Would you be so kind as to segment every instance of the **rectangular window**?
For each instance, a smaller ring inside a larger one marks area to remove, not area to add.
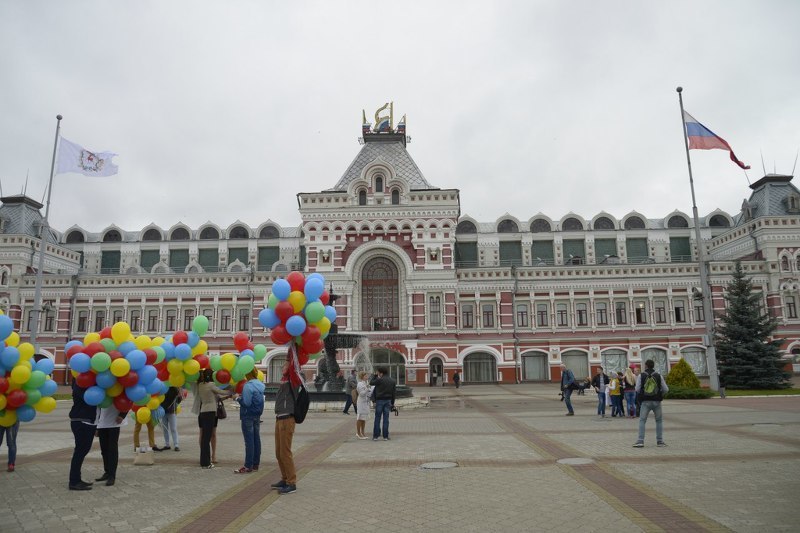
[[[645,302],[637,302],[635,305],[635,314],[636,324],[647,324],[647,310]]]
[[[441,327],[441,300],[439,296],[431,296],[429,299],[429,311],[430,327],[437,328]]]
[[[617,325],[622,325],[627,324],[627,319],[626,304],[623,302],[615,302],[615,319]]]
[[[221,331],[226,332],[230,331],[232,326],[231,324],[232,318],[232,313],[231,309],[222,309],[221,314],[221,318],[220,325]]]
[[[250,312],[249,308],[239,309],[239,331],[245,331],[249,330],[250,324]]]
[[[167,310],[166,315],[166,321],[165,328],[166,326],[166,331],[170,332],[174,332],[176,328],[177,316],[177,310]]]
[[[198,249],[198,262],[205,272],[217,272],[219,268],[219,253],[217,248],[210,248],[206,249]]]
[[[510,266],[514,265],[517,266],[522,265],[522,249],[520,241],[511,241],[507,242],[500,242],[499,246],[500,266]]]
[[[627,262],[636,264],[641,263],[648,259],[648,244],[646,238],[626,238],[626,248]]]
[[[46,309],[44,317],[44,330],[50,332],[55,331],[54,325],[55,319],[55,314],[53,309]]]
[[[245,265],[248,265],[248,248],[228,248],[228,265],[238,260]]]
[[[130,327],[132,331],[140,331],[140,326],[141,312],[138,310],[130,310]]]
[[[258,260],[257,265],[259,271],[271,271],[273,268],[273,264],[280,260],[280,249],[277,245],[272,247],[258,247]]]
[[[602,263],[608,257],[617,255],[616,246],[616,239],[595,239],[595,255],[597,263]]]
[[[587,304],[583,303],[577,303],[576,306],[576,317],[578,326],[588,326],[588,317]]]
[[[184,273],[185,270],[189,263],[189,249],[183,249],[179,250],[170,250],[169,263],[170,269],[175,273]]]
[[[213,308],[207,308],[202,310],[202,315],[205,316],[208,320],[209,326],[209,330],[211,331],[215,331],[213,320]]]
[[[680,301],[673,301],[673,305],[675,317],[675,323],[685,323],[686,321],[685,306],[684,302],[679,300]]]
[[[585,260],[585,247],[583,239],[566,239],[563,241],[564,263],[568,265],[573,264],[584,264]]]
[[[466,329],[470,329],[474,327],[474,309],[472,305],[462,305],[461,310],[461,327]]]
[[[156,332],[158,329],[158,310],[149,310],[148,313],[148,331],[152,332]]]
[[[549,322],[549,315],[548,304],[537,304],[537,327],[547,327]]]
[[[122,321],[123,319],[123,310],[114,310],[112,313],[112,324],[115,324]]]
[[[105,326],[105,322],[106,314],[104,310],[95,312],[95,322],[94,327],[95,331],[100,332]]]
[[[692,260],[691,255],[691,246],[689,237],[670,237],[670,257],[672,262],[689,262]]]
[[[27,323],[26,330],[30,332],[32,329],[33,323],[32,325],[33,317],[33,312],[32,310],[27,312]]]
[[[86,332],[88,324],[88,311],[79,311],[78,316],[77,332]]]
[[[787,318],[792,319],[797,319],[797,313],[796,306],[795,297],[790,296],[785,298],[787,314]]]
[[[486,328],[490,328],[494,327],[494,306],[490,304],[486,304],[481,306],[483,320],[482,327]]]
[[[516,318],[518,327],[523,327],[528,328],[528,304],[517,304]]]
[[[556,309],[557,326],[562,327],[568,326],[568,313],[566,304],[557,304]]]
[[[704,317],[704,312],[703,303],[701,302],[695,302],[694,307],[695,317],[695,321],[698,322],[704,322],[705,318]]]
[[[664,301],[654,301],[655,311],[655,317],[656,323],[666,323],[666,310]],[[638,323],[638,317],[637,320]]]
[[[603,302],[597,302],[596,305],[596,317],[597,325],[604,325],[602,326],[608,325],[607,304]]]
[[[553,265],[554,261],[554,249],[552,240],[542,240],[544,241],[534,240],[532,244],[531,252],[532,262],[533,266],[538,266]]]
[[[121,259],[121,253],[118,249],[117,251],[101,251],[101,274],[118,274],[120,269]]]
[[[195,317],[195,313],[194,309],[184,311],[184,317],[183,330],[187,332],[192,330],[193,321]]]
[[[140,266],[144,271],[149,273],[153,267],[160,261],[160,251],[156,249],[157,250],[142,250],[140,253]]]
[[[478,259],[477,242],[456,242],[455,247],[455,264],[456,268],[473,268],[478,266]]]

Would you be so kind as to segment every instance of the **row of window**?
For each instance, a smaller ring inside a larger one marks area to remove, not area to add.
[[[610,217],[600,216],[591,225],[591,229],[598,231],[612,231],[618,229],[633,230],[646,229],[645,220],[637,216],[631,216],[626,218],[621,228]],[[584,231],[589,227],[576,217],[568,217],[561,222],[561,231]],[[546,219],[539,218],[531,222],[529,230],[532,233],[542,233],[553,232],[553,224]],[[497,233],[520,233],[519,226],[514,220],[506,219],[497,224]],[[689,228],[688,219],[681,215],[673,215],[668,219],[666,227],[670,229],[677,228]],[[458,224],[456,234],[474,234],[478,232],[474,223],[468,220],[464,220]],[[725,216],[718,214],[709,218],[709,227],[730,227],[730,220]]]
[[[227,239],[251,239],[251,231],[243,226],[235,226],[228,232]],[[179,226],[170,233],[167,240],[174,241],[187,241],[191,239],[190,230]],[[206,227],[199,232],[198,239],[203,240],[219,240],[221,236],[220,232],[214,227]],[[280,230],[273,226],[265,226],[259,233],[258,239],[275,239],[280,238]],[[152,228],[145,231],[141,236],[141,241],[164,241],[162,231]],[[67,234],[65,242],[69,244],[85,243],[85,234],[79,230],[74,230]],[[102,242],[122,242],[122,236],[120,231],[113,229],[106,232],[102,238]]]

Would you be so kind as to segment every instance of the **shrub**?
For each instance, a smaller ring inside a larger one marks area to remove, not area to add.
[[[665,399],[705,399],[710,398],[716,395],[714,391],[707,389],[674,386],[670,386],[669,392],[665,395]]]
[[[671,369],[665,380],[667,384],[670,388],[675,387],[694,389],[700,389],[700,382],[690,366],[682,357]]]

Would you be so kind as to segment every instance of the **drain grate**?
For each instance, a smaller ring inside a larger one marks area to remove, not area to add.
[[[419,465],[420,470],[434,470],[451,468],[458,467],[458,463],[452,462],[430,462]]]

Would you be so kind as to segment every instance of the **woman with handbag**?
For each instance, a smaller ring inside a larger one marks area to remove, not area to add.
[[[200,373],[196,389],[196,396],[193,408],[193,412],[198,415],[198,425],[200,429],[200,466],[207,469],[213,468],[211,449],[211,440],[214,429],[217,425],[218,415],[217,410],[222,398],[231,396],[230,392],[220,389],[214,384],[212,371],[209,367]],[[224,413],[224,405],[221,409]]]
[[[358,375],[358,382],[356,386],[357,399],[356,404],[357,409],[356,432],[357,438],[364,440],[368,438],[365,434],[365,424],[369,417],[370,407],[370,395],[371,391],[367,379],[368,373],[362,370]]]

